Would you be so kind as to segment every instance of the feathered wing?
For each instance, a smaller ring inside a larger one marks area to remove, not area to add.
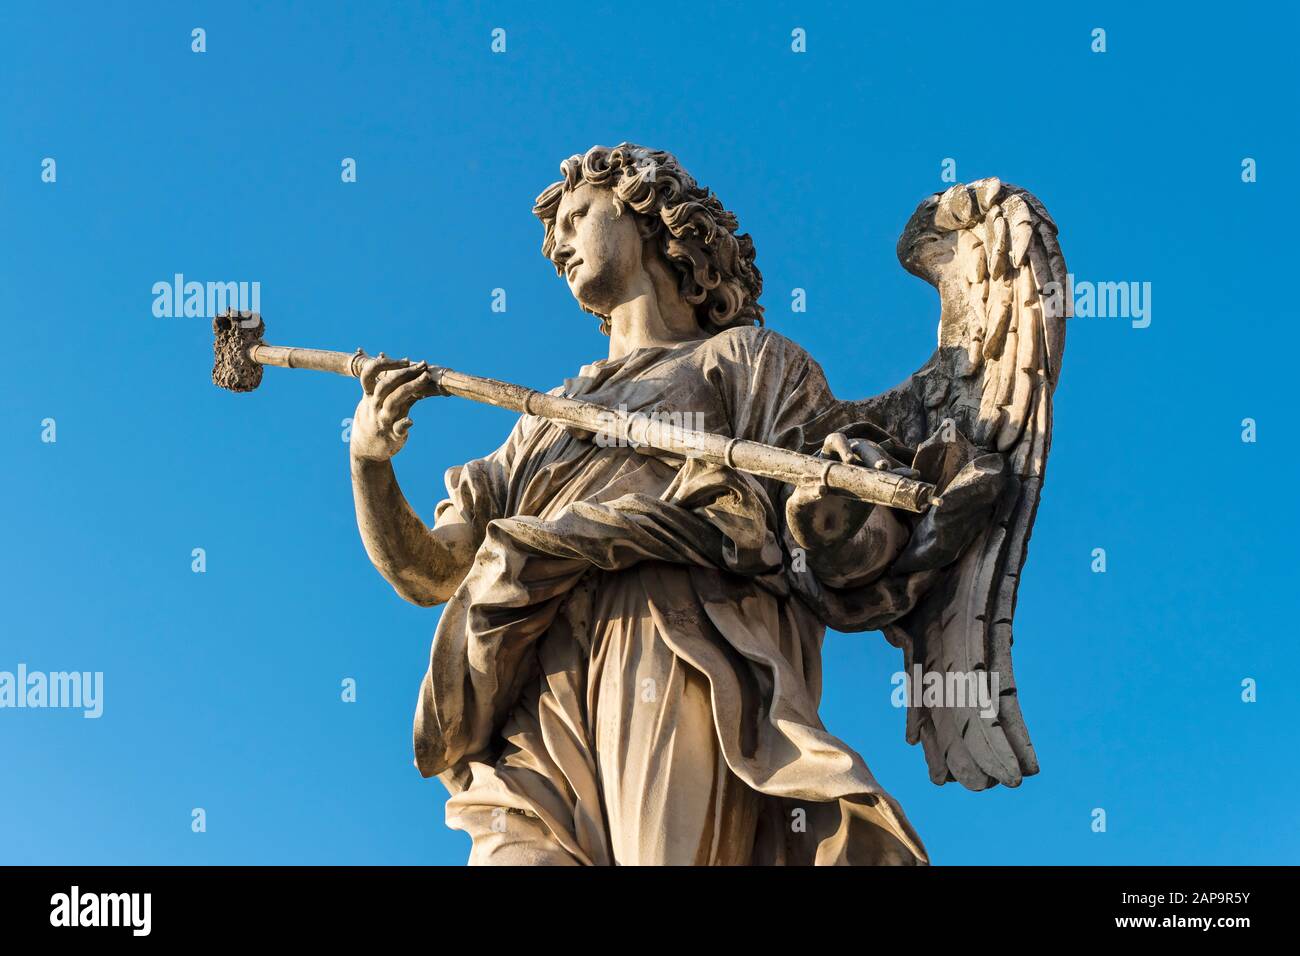
[[[1039,769],[1018,701],[1011,660],[1012,624],[1020,575],[1042,488],[1051,435],[1053,391],[1059,376],[1068,314],[1066,269],[1053,220],[1032,194],[996,179],[985,179],[930,197],[919,206],[898,242],[898,255],[905,268],[937,287],[942,301],[938,348],[927,363],[905,383],[875,398],[851,404],[853,416],[873,421],[914,448],[950,418],[981,452],[995,451],[1006,455],[1009,475],[990,524],[940,576],[940,580],[911,612],[884,629],[887,639],[903,649],[909,675],[919,663],[926,672],[965,674],[986,670],[997,678],[996,716],[982,716],[978,704],[962,707],[909,706],[906,733],[909,743],[922,742],[932,780],[938,785],[954,780],[975,791],[1000,783],[1012,787]]]

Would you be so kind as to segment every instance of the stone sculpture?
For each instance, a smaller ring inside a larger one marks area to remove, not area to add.
[[[823,632],[882,629],[914,675],[906,738],[922,744],[933,782],[1014,787],[1038,768],[1016,695],[1010,653],[1015,599],[1050,448],[1052,393],[1059,374],[1068,304],[1061,301],[1066,272],[1053,221],[1031,194],[989,178],[922,201],[897,244],[901,263],[940,291],[939,347],[914,376],[885,394],[858,402],[834,398],[816,361],[796,344],[763,326],[754,246],[733,215],[668,153],[626,144],[570,157],[533,207],[544,227],[543,252],[609,338],[609,352],[545,396],[408,361],[265,346],[259,316],[217,319],[217,383],[252,389],[264,363],[327,369],[360,378],[349,453],[358,523],[371,562],[407,601],[444,606],[415,712],[415,765],[450,789],[446,820],[472,837],[472,864],[926,864],[921,839],[857,753],[825,728],[818,717]],[[499,449],[447,472],[447,493],[429,527],[404,498],[390,461],[406,442],[418,400],[460,394],[524,411]],[[608,425],[593,421],[590,410],[609,409]]]

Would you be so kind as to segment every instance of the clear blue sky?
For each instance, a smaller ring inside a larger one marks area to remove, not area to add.
[[[840,397],[867,397],[898,383],[929,355],[938,317],[935,293],[899,268],[892,250],[901,227],[952,157],[963,182],[993,174],[1033,190],[1057,219],[1070,269],[1080,280],[1152,282],[1152,324],[1076,318],[1069,332],[1048,481],[1017,610],[1016,677],[1043,771],[1014,792],[934,788],[889,696],[902,657],[877,634],[827,635],[824,717],[901,801],[937,863],[1296,863],[1296,556],[1293,244],[1296,154],[1295,17],[1267,4],[1217,14],[1188,5],[1159,14],[1129,4],[1035,5],[994,15],[962,5],[632,4],[546,7],[535,4],[8,2],[0,13],[0,287],[5,305],[0,667],[105,672],[105,716],[89,721],[70,711],[0,710],[0,863],[463,863],[469,840],[443,826],[444,789],[412,768],[411,717],[438,612],[404,604],[368,564],[355,528],[341,422],[355,406],[355,382],[273,370],[257,394],[236,396],[211,386],[208,322],[152,316],[152,284],[172,278],[258,281],[272,341],[424,357],[462,370],[549,388],[607,346],[542,258],[531,203],[568,154],[626,139],[671,150],[735,212],[756,241],[770,325],[819,357]],[[441,494],[443,470],[495,448],[510,427],[509,414],[452,399],[421,405],[397,474],[426,518]],[[1241,182],[1242,158],[1258,160],[1258,183]],[[791,314],[793,287],[807,289],[808,312]],[[340,702],[342,678],[358,681],[357,703]],[[504,56],[488,49],[494,27],[508,31]],[[358,182],[340,182],[342,158],[357,160]],[[1092,28],[1107,30],[1107,53],[1090,52]],[[793,28],[807,30],[807,54],[790,52]],[[191,53],[192,28],[207,30],[207,53]],[[207,810],[208,832],[191,833],[193,807]],[[1258,680],[1258,703],[1240,701],[1245,677]],[[1258,420],[1258,442],[1241,442],[1244,417]],[[195,547],[207,549],[207,573],[190,571]],[[1089,828],[1095,807],[1108,811],[1106,834]],[[507,289],[507,313],[489,310],[496,287]],[[57,182],[41,182],[43,158],[57,160]],[[58,442],[41,442],[41,420],[53,417]],[[1106,574],[1089,569],[1097,547],[1107,550]]]

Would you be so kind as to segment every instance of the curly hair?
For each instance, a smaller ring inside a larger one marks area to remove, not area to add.
[[[737,234],[738,220],[708,189],[701,187],[672,154],[626,143],[613,147],[594,146],[583,155],[575,154],[561,163],[562,178],[538,195],[532,211],[546,227],[541,252],[554,263],[556,213],[563,194],[584,183],[613,190],[616,207],[626,206],[646,219],[665,259],[677,273],[679,292],[694,308],[700,327],[711,335],[736,326],[763,325],[763,308],[757,302],[762,290],[762,275],[754,264],[755,248],[749,234]],[[602,331],[609,334],[609,317],[590,310],[602,320]],[[557,274],[564,274],[557,263]]]

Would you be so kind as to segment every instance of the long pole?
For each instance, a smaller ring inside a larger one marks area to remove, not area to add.
[[[793,484],[815,482],[865,501],[918,513],[941,503],[932,484],[896,475],[886,470],[830,461],[753,441],[688,429],[641,414],[623,414],[593,403],[548,394],[506,382],[466,374],[433,365],[430,369],[441,392],[525,414],[533,415],[635,447],[646,447],[687,458],[697,458],[766,478]],[[258,342],[247,347],[247,358],[258,365],[319,370],[357,378],[371,359],[364,354],[278,346]]]

